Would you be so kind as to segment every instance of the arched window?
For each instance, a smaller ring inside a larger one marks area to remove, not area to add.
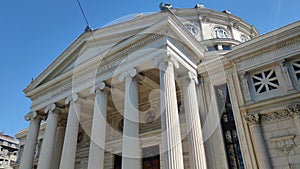
[[[241,35],[240,40],[241,38],[241,42],[245,42],[250,40],[250,38],[249,37],[245,35]]]
[[[229,38],[230,37],[229,34],[224,28],[223,28],[218,27],[214,28],[213,34],[214,38]]]

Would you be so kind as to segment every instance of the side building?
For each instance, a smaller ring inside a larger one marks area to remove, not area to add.
[[[17,159],[18,152],[19,146],[19,141],[14,138],[14,137],[0,133],[0,169],[13,169],[12,165],[13,166],[16,163]]]
[[[130,20],[94,30],[88,28],[52,63],[23,91],[32,101],[31,111],[24,118],[30,122],[29,128],[19,132],[17,136],[21,141],[20,150],[21,158],[15,168],[26,169],[36,168],[41,169],[81,169],[85,168],[94,169],[189,169],[265,169],[300,168],[300,22],[296,22],[260,36],[256,28],[228,11],[217,12],[198,4],[193,8],[184,9],[172,8],[168,5],[162,6],[160,12],[146,15],[140,14]]]

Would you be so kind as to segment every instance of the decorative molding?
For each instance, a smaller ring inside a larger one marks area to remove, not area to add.
[[[298,104],[295,104],[287,106],[287,110],[294,118],[298,116],[300,116],[300,103],[296,103]]]
[[[288,135],[290,136],[285,136],[273,138],[270,139],[271,142],[273,142],[273,148],[274,148],[285,153],[286,154],[288,154],[296,145],[294,139],[295,139],[295,135]]]
[[[293,104],[286,107],[284,110],[280,111],[276,111],[269,113],[260,114],[256,112],[248,114],[245,116],[245,120],[249,123],[252,124],[266,122],[273,122],[287,120],[292,119],[298,116],[300,116],[300,105],[298,102],[297,104]]]
[[[260,124],[261,121],[260,114],[257,112],[249,114],[248,113],[245,117],[245,120],[250,124]]]
[[[261,121],[264,122],[270,122],[279,121],[291,119],[293,118],[292,114],[288,111],[286,110],[281,111],[277,112],[277,111],[270,113],[266,114],[262,114],[261,117]]]

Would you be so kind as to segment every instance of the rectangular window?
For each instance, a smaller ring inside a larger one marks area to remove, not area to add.
[[[222,112],[221,120],[221,124],[223,133],[223,138],[225,145],[226,152],[228,164],[230,169],[244,169],[244,164],[243,160],[240,146],[237,132],[233,113],[229,94],[228,90],[227,85],[223,84],[225,85],[216,86],[215,89],[216,94],[217,98],[217,103],[219,111]]]

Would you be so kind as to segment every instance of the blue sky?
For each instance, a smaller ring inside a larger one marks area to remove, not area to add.
[[[31,79],[36,77],[65,49],[82,33],[86,25],[83,17],[77,4],[76,0],[29,0],[25,1],[9,0],[2,0],[0,7],[0,46],[1,54],[0,71],[1,75],[0,92],[1,96],[0,105],[0,130],[7,134],[14,135],[20,130],[25,128],[29,125],[24,119],[24,115],[29,112],[31,102],[24,95],[22,90],[30,83]],[[263,34],[298,20],[300,19],[300,14],[299,10],[300,4],[300,0],[291,0],[287,1],[279,0],[201,0],[170,0],[164,2],[169,2],[176,8],[192,8],[198,3],[202,3],[207,7],[218,11],[229,10],[233,14],[238,16],[256,27]],[[81,0],[81,4],[85,11],[89,22],[92,28],[99,28],[114,20],[127,15],[143,12],[159,12],[158,4],[162,1],[152,0],[116,0],[112,1],[94,0]]]

